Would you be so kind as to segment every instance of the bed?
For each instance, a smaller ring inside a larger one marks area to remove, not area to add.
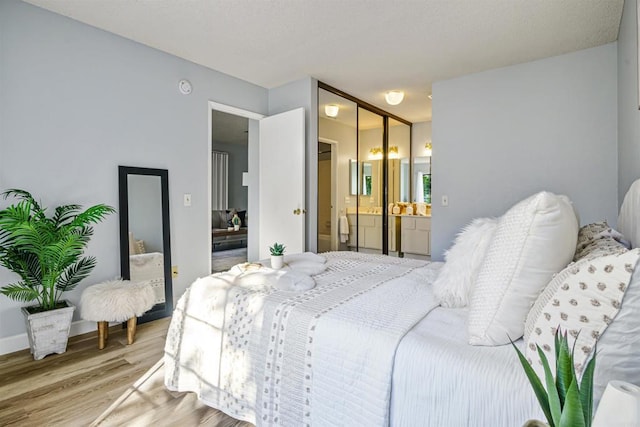
[[[435,285],[455,263],[452,256],[446,264],[348,252],[297,255],[289,258],[290,272],[275,272],[261,265],[243,264],[228,271],[196,280],[179,300],[170,325],[165,350],[165,385],[169,390],[195,392],[203,402],[235,418],[258,425],[309,426],[416,426],[465,426],[470,425],[519,426],[529,419],[545,419],[512,347],[489,341],[502,339],[485,330],[478,336],[478,308],[491,304],[482,299],[481,288],[502,265],[486,267],[492,257],[523,256],[501,237],[501,227],[516,235],[513,224],[506,220],[510,211],[482,236],[492,236],[477,269],[472,297],[462,308],[447,308]],[[538,224],[535,217],[530,222],[520,213],[510,220],[526,223],[525,240],[537,225],[546,233],[553,227],[563,227],[567,248],[555,241],[550,250],[518,260],[515,275],[526,273],[528,257],[537,261],[532,276],[545,282],[524,305],[509,299],[509,290],[503,292],[502,300],[509,308],[507,319],[520,304],[525,311],[519,333],[509,329],[510,336],[521,337],[514,344],[524,352],[538,337],[535,332],[540,319],[528,312],[538,311],[555,321],[545,303],[553,304],[557,272],[571,267],[569,274],[596,263],[592,258],[571,262],[579,239],[575,214],[567,200],[558,198],[562,219],[557,216]],[[634,382],[640,379],[640,366],[635,358],[640,340],[624,338],[628,345],[622,357],[615,342],[628,330],[631,306],[640,307],[640,274],[632,279],[628,271],[629,295],[620,311],[620,328],[613,322],[599,340],[602,346],[601,368],[596,370],[596,403],[611,376]],[[554,271],[540,279],[540,258],[546,255]],[[550,195],[536,198],[534,203],[548,214]],[[524,249],[539,253],[540,235]],[[312,287],[295,288],[303,283],[304,272],[312,276]],[[559,260],[557,251],[572,247],[568,260]],[[503,307],[493,308],[490,321],[495,321]],[[639,251],[627,251],[625,260],[640,256]],[[468,263],[476,259],[476,255],[463,258]],[[468,345],[475,338],[480,345]],[[314,263],[323,267],[313,271]],[[631,316],[635,326],[638,315]],[[533,203],[527,198],[527,210]]]

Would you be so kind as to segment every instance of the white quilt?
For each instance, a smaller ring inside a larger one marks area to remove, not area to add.
[[[317,286],[306,292],[276,292],[273,288],[242,281],[242,286],[235,286],[234,273],[224,273],[197,280],[179,301],[169,330],[165,350],[165,383],[170,390],[195,391],[204,402],[234,417],[260,425],[387,425],[394,355],[398,344],[407,331],[437,305],[427,284],[433,280],[436,271],[425,262],[352,253],[329,253],[326,271],[314,277]]]

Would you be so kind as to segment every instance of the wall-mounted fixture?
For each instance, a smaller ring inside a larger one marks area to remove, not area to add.
[[[191,83],[187,80],[183,79],[184,80],[180,80],[178,86],[180,93],[187,95],[191,93],[192,91],[192,87]]]
[[[391,90],[393,91],[388,91],[385,95],[386,102],[391,105],[397,105],[401,103],[403,101],[404,97],[404,93],[403,91],[395,90]]]
[[[333,118],[337,117],[337,116],[339,112],[339,106],[336,104],[329,104],[325,105],[325,114],[329,117]]]
[[[383,155],[383,149],[380,147],[375,147],[370,150],[369,159],[382,159]],[[391,146],[390,148],[389,146],[388,157],[390,159],[395,159],[399,158],[399,153],[398,146]]]
[[[431,142],[427,142],[425,145],[425,155],[429,157],[433,156],[432,155],[432,144]]]
[[[242,175],[242,186],[248,187],[249,185],[249,176],[248,172],[243,172]]]

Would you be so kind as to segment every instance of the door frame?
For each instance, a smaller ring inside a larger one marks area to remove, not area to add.
[[[208,137],[207,146],[208,152],[207,159],[208,181],[207,186],[208,214],[207,212],[208,221],[209,251],[211,251],[213,240],[211,232],[212,200],[211,196],[212,186],[212,136],[213,132],[212,127],[212,111],[218,111],[258,121],[267,116],[262,114],[225,104],[209,100],[207,108],[208,112]],[[254,213],[250,213],[255,219],[253,222],[255,228],[258,223],[257,206],[257,194],[258,188],[254,185],[248,185],[248,205],[247,209],[249,212],[249,207],[254,208]],[[249,168],[249,178],[250,184],[257,180],[257,171],[251,171],[251,149],[248,143]],[[254,244],[254,239],[257,239],[257,228],[253,231],[247,233],[247,254],[249,257],[249,245]],[[208,256],[209,263],[209,267],[208,271],[211,272],[211,255]],[[252,202],[254,196],[256,203]]]
[[[337,230],[338,222],[337,199],[337,194],[338,190],[337,185],[337,173],[338,163],[337,159],[338,155],[338,147],[339,143],[338,141],[322,137],[318,137],[318,141],[324,143],[329,144],[331,148],[331,202],[332,206],[331,213],[331,250],[336,251],[338,250],[338,228]]]

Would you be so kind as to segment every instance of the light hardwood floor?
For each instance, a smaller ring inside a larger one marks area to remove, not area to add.
[[[169,318],[138,325],[135,343],[130,346],[126,346],[126,330],[118,326],[110,328],[108,345],[102,350],[97,350],[97,336],[95,332],[70,338],[67,352],[61,355],[51,355],[39,361],[34,361],[28,350],[0,356],[0,426],[148,426],[207,426],[246,427],[252,425],[238,421],[200,403],[193,393],[170,393],[164,387],[162,358]]]

